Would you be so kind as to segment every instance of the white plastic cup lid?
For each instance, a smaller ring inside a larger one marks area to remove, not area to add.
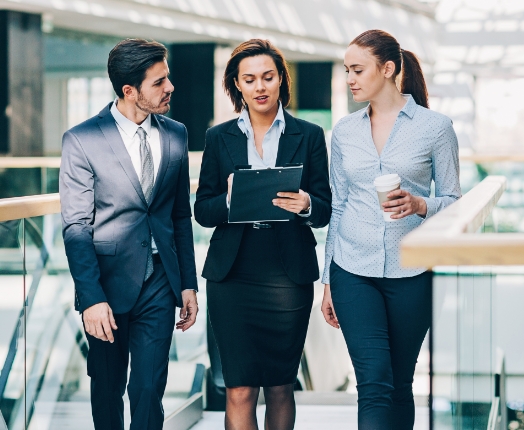
[[[374,186],[378,187],[391,186],[400,184],[401,180],[400,176],[397,174],[389,174],[381,176],[380,176],[374,179]]]

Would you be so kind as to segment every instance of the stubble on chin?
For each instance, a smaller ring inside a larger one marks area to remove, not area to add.
[[[145,99],[141,93],[139,93],[136,105],[139,109],[148,114],[163,114],[167,113],[170,109],[170,103],[164,106],[160,105],[157,106],[152,104],[149,100]]]

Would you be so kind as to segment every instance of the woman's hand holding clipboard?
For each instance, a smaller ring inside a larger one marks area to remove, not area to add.
[[[272,221],[287,221],[294,218],[294,214],[306,209],[309,205],[309,196],[299,188],[302,174],[302,165],[293,165],[288,167],[279,167],[268,169],[247,169],[240,168],[235,171],[234,176],[228,177],[229,213],[229,223],[242,223]]]

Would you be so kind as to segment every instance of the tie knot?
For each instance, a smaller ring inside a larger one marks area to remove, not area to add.
[[[145,140],[146,138],[146,134],[145,130],[141,127],[140,126],[137,130],[137,134],[139,135],[141,141]]]

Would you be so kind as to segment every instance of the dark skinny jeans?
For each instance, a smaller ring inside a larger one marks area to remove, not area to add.
[[[413,277],[399,278],[376,278],[360,276],[347,272],[332,261],[330,268],[331,290],[334,309],[340,324],[356,374],[358,397],[358,430],[413,430],[415,411],[412,387],[415,368],[420,349],[431,322],[432,290],[432,272],[427,272]]]

